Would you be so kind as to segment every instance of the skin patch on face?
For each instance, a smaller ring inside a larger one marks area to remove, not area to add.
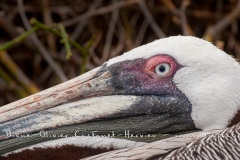
[[[114,89],[114,94],[135,95],[182,95],[181,91],[177,89],[175,85],[172,80],[173,76],[173,75],[163,79],[156,79],[147,74],[145,70],[145,67],[148,61],[148,59],[135,59],[137,60],[121,62],[113,65],[111,67],[107,67],[109,71],[112,75],[112,79],[109,82]],[[180,68],[179,64],[176,69],[176,70]]]

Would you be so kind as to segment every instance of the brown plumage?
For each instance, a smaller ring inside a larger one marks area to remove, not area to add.
[[[182,160],[189,159],[194,160],[217,159],[226,159],[233,160],[240,159],[240,122],[232,127],[222,130],[202,131],[165,139],[153,142],[139,147],[131,148],[127,148],[97,155],[92,157],[88,157],[83,160],[108,160],[117,159],[136,160],[140,159],[157,160],[177,160],[181,159]]]
[[[95,149],[86,147],[79,147],[71,145],[64,145],[64,146],[53,148],[36,148],[33,150],[28,149],[18,153],[14,153],[10,154],[6,157],[0,157],[0,160],[31,160],[29,159],[36,160],[78,160],[81,158],[83,158],[95,155],[109,151],[114,149],[110,149],[100,148]]]

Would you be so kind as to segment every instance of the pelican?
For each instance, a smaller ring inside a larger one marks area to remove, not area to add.
[[[189,36],[174,36],[161,39],[136,48],[110,60],[97,68],[71,80],[31,96],[4,106],[0,107],[0,153],[7,157],[9,153],[20,154],[27,149],[43,149],[59,154],[64,152],[53,151],[48,148],[77,147],[79,151],[84,148],[106,149],[101,152],[116,149],[123,149],[122,155],[130,155],[132,150],[127,152],[124,148],[139,148],[154,145],[161,143],[166,144],[169,139],[148,143],[159,139],[153,134],[175,134],[199,130],[216,135],[215,131],[226,133],[224,129],[232,127],[226,131],[238,131],[239,127],[233,126],[240,122],[240,66],[235,59],[205,40]],[[183,146],[187,151],[195,140],[207,142],[208,137],[192,138],[185,143],[177,143],[171,149],[180,149],[170,154],[183,155],[180,151]],[[149,152],[148,157],[142,156],[146,159],[156,154],[158,159],[162,153]],[[173,144],[174,140],[172,138],[168,144]],[[234,146],[230,146],[229,150],[234,150]],[[240,156],[239,152],[234,157]],[[239,145],[238,140],[234,142]],[[226,137],[223,142],[227,142]],[[101,153],[97,152],[92,155]]]

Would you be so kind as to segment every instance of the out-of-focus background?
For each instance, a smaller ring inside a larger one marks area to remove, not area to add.
[[[114,57],[143,44],[150,42],[156,39],[174,35],[191,35],[206,39],[236,58],[240,60],[240,34],[239,30],[240,2],[237,0],[71,0],[73,1],[65,0],[0,0],[0,106],[40,91],[75,77],[102,64],[110,58]]]

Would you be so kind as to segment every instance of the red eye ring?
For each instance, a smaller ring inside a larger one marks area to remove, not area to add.
[[[147,62],[145,68],[145,72],[152,78],[156,79],[160,79],[172,76],[175,72],[177,68],[177,65],[175,60],[171,57],[167,55],[159,55],[157,56],[151,57]],[[161,69],[159,71],[158,73],[157,69]],[[161,67],[162,66],[164,67]],[[161,72],[163,73],[160,73]]]

